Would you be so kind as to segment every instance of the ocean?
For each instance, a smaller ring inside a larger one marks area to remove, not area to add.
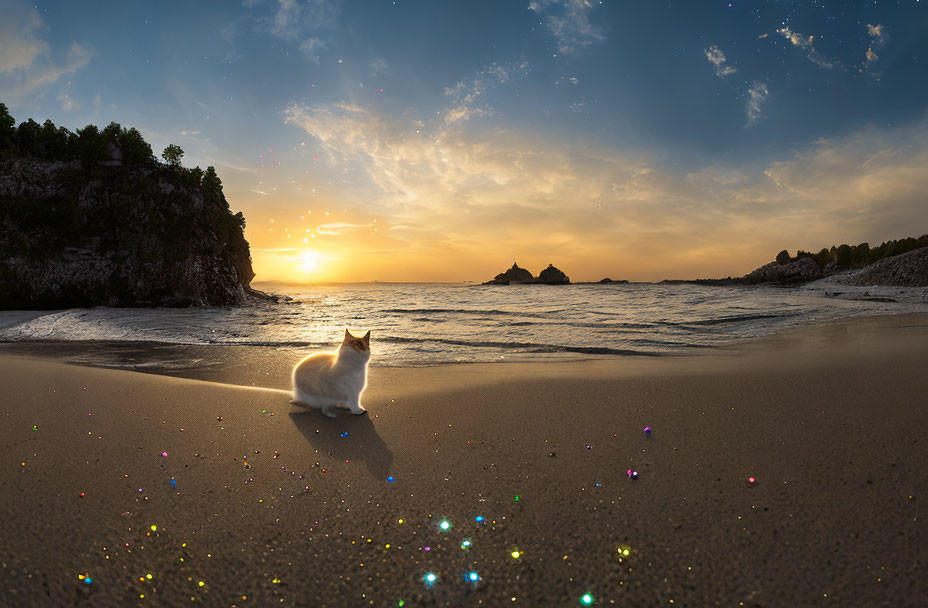
[[[0,311],[0,341],[20,352],[53,348],[81,353],[80,362],[120,367],[118,351],[134,353],[128,366],[138,370],[146,365],[145,353],[166,352],[163,346],[197,346],[196,352],[216,352],[226,346],[259,347],[304,352],[330,348],[339,343],[346,327],[359,334],[372,330],[372,366],[422,366],[475,362],[532,361],[639,355],[659,356],[701,353],[709,348],[770,335],[785,329],[850,317],[928,311],[927,291],[887,288],[877,291],[859,288],[808,286],[802,288],[734,287],[642,283],[556,286],[484,286],[469,284],[391,284],[387,283],[308,285],[264,283],[254,287],[294,298],[290,303],[229,308],[133,309],[99,308],[46,311]],[[105,343],[109,348],[89,348]]]

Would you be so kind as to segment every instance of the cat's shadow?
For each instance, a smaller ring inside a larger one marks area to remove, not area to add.
[[[393,454],[379,435],[374,425],[370,414],[358,416],[340,411],[335,419],[328,418],[315,411],[294,411],[289,414],[294,424],[314,449],[339,459],[351,462],[362,461],[371,475],[376,479],[384,480],[390,473],[393,462]]]

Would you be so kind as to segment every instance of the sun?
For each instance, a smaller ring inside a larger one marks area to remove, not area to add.
[[[300,254],[299,258],[301,270],[307,274],[311,274],[318,270],[319,264],[319,256],[315,251],[307,250]]]

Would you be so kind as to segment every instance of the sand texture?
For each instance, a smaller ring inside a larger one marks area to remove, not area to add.
[[[457,366],[419,369],[374,369],[363,401],[370,415],[329,420],[288,406],[286,360],[270,371],[251,369],[221,383],[83,367],[13,356],[0,357],[0,517],[0,606],[577,606],[587,592],[598,606],[927,606],[921,510],[928,470],[925,448],[928,353],[928,316],[906,316],[855,321],[800,331],[704,356],[606,360],[566,364]],[[243,387],[250,375],[266,378],[265,389]],[[431,587],[422,579],[430,571],[438,577]],[[473,569],[480,581],[464,580]]]

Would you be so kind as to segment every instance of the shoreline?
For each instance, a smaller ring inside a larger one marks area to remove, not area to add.
[[[330,419],[291,407],[278,377],[268,373],[263,388],[62,364],[33,358],[1,356],[0,481],[10,490],[0,509],[6,521],[27,523],[1,527],[3,605],[191,605],[351,605],[576,605],[582,593],[592,593],[597,605],[916,606],[926,604],[918,500],[923,500],[928,470],[922,451],[928,421],[921,403],[928,392],[928,315],[910,315],[805,328],[710,356],[531,364],[474,364],[425,368],[373,368],[364,401],[369,415]],[[480,575],[476,586],[461,579],[471,569]],[[428,571],[439,578],[431,588],[422,581]],[[444,517],[453,526],[446,533],[437,525]],[[227,380],[237,381],[243,370],[231,369]],[[640,472],[637,481],[626,478],[628,467]]]
[[[269,346],[222,344],[199,345],[148,341],[22,341],[18,342],[0,342],[0,355],[61,362],[71,365],[135,372],[248,386],[260,386],[269,382],[278,387],[288,387],[292,366],[310,351],[288,346]],[[542,366],[550,371],[552,366],[581,366],[594,362],[604,373],[624,363],[625,368],[644,374],[654,365],[661,366],[672,360],[744,356],[769,345],[784,348],[798,341],[808,340],[820,343],[825,335],[853,331],[849,326],[859,326],[859,331],[871,332],[903,325],[928,326],[928,313],[901,313],[890,315],[869,315],[830,319],[823,323],[792,326],[772,334],[684,352],[674,352],[619,355],[601,355],[540,358],[536,361],[453,362],[421,365],[378,365],[375,349],[370,372],[376,375],[379,371],[445,369],[481,370],[496,376],[495,368],[509,369]],[[101,351],[107,351],[107,361],[87,360],[88,353],[99,358]],[[130,362],[135,359],[140,361],[130,368]]]

